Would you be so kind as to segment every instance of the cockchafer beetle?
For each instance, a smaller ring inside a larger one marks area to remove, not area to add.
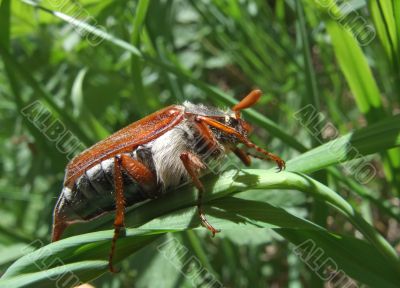
[[[201,222],[214,236],[218,231],[207,220],[202,207],[202,196],[205,190],[199,178],[203,172],[207,170],[207,164],[210,160],[219,161],[229,152],[236,154],[245,165],[249,166],[251,162],[250,156],[276,161],[279,171],[285,168],[285,162],[277,156],[257,146],[247,138],[251,129],[249,124],[242,119],[240,111],[254,105],[262,94],[260,90],[254,90],[229,110],[223,110],[198,104],[193,104],[187,101],[180,105],[172,105],[156,112],[120,130],[79,154],[67,165],[63,188],[55,207],[52,237],[52,241],[58,241],[66,227],[75,222],[91,220],[107,212],[115,210],[114,232],[109,259],[109,269],[114,273],[113,258],[117,239],[124,224],[125,207],[159,196],[169,189],[191,180],[198,190],[198,212]],[[243,144],[258,154],[252,154],[237,146]]]

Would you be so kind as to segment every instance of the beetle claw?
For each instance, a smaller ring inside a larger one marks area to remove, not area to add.
[[[277,162],[276,163],[278,167],[277,166],[277,171],[280,172],[286,168],[286,164],[284,160],[280,159],[275,161]]]
[[[220,233],[221,231],[221,229],[215,229],[214,227],[210,227],[213,229],[211,230],[212,236],[210,237],[214,238],[216,234],[216,233]]]

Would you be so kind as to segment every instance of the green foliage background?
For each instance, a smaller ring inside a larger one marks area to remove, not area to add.
[[[262,0],[225,1],[221,0],[135,1],[20,1],[2,0],[0,6],[0,214],[0,287],[69,287],[78,279],[98,287],[189,287],[205,285],[207,271],[210,279],[229,287],[322,287],[327,284],[342,286],[347,276],[368,287],[400,287],[399,233],[400,145],[399,97],[400,69],[400,5],[398,1]],[[251,169],[228,170],[219,175],[210,174],[203,179],[208,192],[205,206],[210,222],[223,231],[213,238],[198,223],[195,206],[196,192],[189,184],[159,199],[135,207],[127,212],[127,235],[118,242],[117,256],[122,272],[114,276],[107,272],[107,257],[112,235],[112,215],[71,227],[61,241],[49,245],[52,210],[61,188],[67,158],[47,134],[20,112],[36,100],[87,147],[122,127],[162,107],[187,100],[222,107],[231,106],[256,86],[264,91],[264,95],[256,107],[245,112],[244,117],[255,126],[252,141],[288,160],[286,172],[276,173],[272,164],[255,160]],[[312,243],[323,252],[323,257],[302,258],[296,245]],[[179,256],[161,250],[166,241],[174,241],[187,252]],[[360,167],[374,167],[376,174],[367,184],[360,181]],[[188,259],[202,269],[201,277],[195,277],[196,270],[188,268]]]

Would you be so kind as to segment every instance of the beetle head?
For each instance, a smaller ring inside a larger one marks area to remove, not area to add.
[[[241,118],[241,111],[254,105],[259,100],[262,93],[260,90],[253,90],[237,104],[232,107],[231,110],[224,114],[224,117],[219,117],[218,121],[232,128],[237,132],[243,136],[247,138],[247,135],[252,131],[252,126]],[[217,132],[215,128],[214,130],[217,134],[216,137],[224,142],[231,142],[235,143],[238,139],[233,135],[228,135],[222,131]]]
[[[212,119],[221,123],[228,127],[232,128],[238,133],[247,139],[247,135],[251,132],[252,128],[250,124],[245,121],[241,118],[241,111],[254,105],[259,100],[262,93],[260,90],[253,90],[238,103],[231,108],[226,111],[219,109],[205,106],[201,104],[193,104],[189,102],[184,102],[185,112],[187,115],[191,115],[191,117],[202,116]],[[224,143],[237,144],[238,138],[234,134],[215,127],[210,127],[216,138],[220,141]]]

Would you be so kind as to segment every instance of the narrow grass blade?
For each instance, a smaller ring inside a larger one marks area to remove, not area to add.
[[[133,83],[135,90],[139,97],[133,97],[135,111],[137,111],[137,114],[143,116],[148,115],[149,111],[146,100],[146,91],[143,86],[142,71],[142,60],[139,56],[132,54],[131,57],[131,71]],[[137,8],[133,20],[131,39],[131,44],[137,48],[140,44],[140,36],[143,28],[145,24],[146,16],[150,1],[148,0],[140,0],[137,5]]]
[[[62,281],[62,274],[76,275],[80,281],[88,281],[98,276],[107,271],[108,267],[107,263],[104,259],[108,258],[110,240],[113,234],[108,231],[103,231],[62,240],[43,247],[21,258],[12,265],[3,276],[0,281],[0,287],[5,283],[12,283],[16,285],[12,287],[22,287],[28,284],[38,283],[52,287],[57,280]],[[119,248],[115,258],[117,262],[141,248],[159,237],[164,231],[153,232],[136,230],[128,233],[119,243]]]
[[[4,60],[11,69],[23,79],[35,92],[37,99],[41,99],[55,115],[61,119],[67,125],[70,130],[74,132],[79,139],[81,141],[87,145],[90,145],[92,142],[86,134],[75,122],[70,115],[66,113],[56,104],[54,100],[32,76],[32,75],[23,68],[10,53],[6,51],[2,45],[0,45],[0,52],[2,55]]]
[[[383,113],[382,103],[379,90],[374,78],[373,78],[371,70],[361,49],[356,42],[354,38],[350,35],[348,31],[341,26],[337,22],[331,21],[327,21],[327,27],[335,50],[335,54],[337,59],[351,89],[358,107],[362,113],[366,115],[369,120],[373,122],[375,119],[379,119]]]
[[[358,280],[370,287],[397,287],[400,281],[399,277],[395,276],[396,272],[387,266],[385,262],[371,245],[361,240],[341,235],[337,235],[313,230],[314,231],[301,230],[283,228],[274,230],[297,246],[293,248],[294,253],[322,280],[326,283],[335,283],[342,287],[347,286],[352,287],[352,282],[351,278]]]
[[[351,133],[324,144],[301,155],[287,162],[288,170],[297,171],[308,173],[336,164],[344,163],[350,160],[359,158],[363,156],[383,151],[391,148],[400,146],[400,115],[396,115],[388,118],[387,119]],[[348,167],[353,167],[353,164]]]
[[[0,6],[0,27],[2,27],[2,29],[0,29],[0,41],[4,48],[5,47],[9,47],[10,41],[10,19],[11,1],[9,0],[2,0]]]
[[[379,1],[373,0],[369,2],[369,6],[375,24],[377,28],[377,33],[388,57],[393,64],[396,70],[398,64],[399,50],[399,25],[398,27],[396,21],[395,9],[398,4],[396,4],[396,1]]]

